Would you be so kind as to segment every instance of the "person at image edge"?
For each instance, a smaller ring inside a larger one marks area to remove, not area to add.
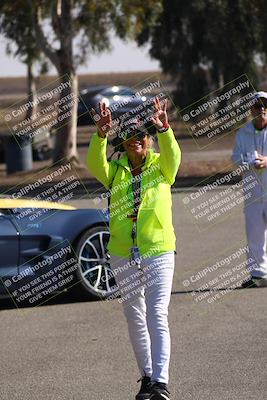
[[[243,173],[244,206],[244,210],[246,226],[246,231],[249,251],[248,252],[248,260],[254,260],[247,263],[250,269],[251,279],[243,282],[242,287],[247,288],[267,286],[267,256],[266,252],[267,240],[267,92],[260,91],[254,94],[253,103],[251,110],[253,120],[247,123],[237,132],[235,146],[233,151],[232,160],[238,165],[242,165],[247,168]]]
[[[168,308],[171,294],[174,266],[175,243],[176,239],[172,222],[172,209],[171,186],[174,182],[181,160],[181,152],[172,130],[168,123],[167,108],[167,100],[160,102],[157,97],[154,102],[155,112],[151,121],[157,132],[160,154],[150,148],[151,139],[147,129],[139,129],[121,136],[122,149],[125,153],[120,159],[108,161],[106,156],[107,146],[107,137],[112,125],[112,117],[110,109],[103,103],[100,104],[100,113],[97,124],[97,132],[92,136],[87,155],[87,166],[94,176],[108,189],[116,187],[116,191],[111,191],[110,208],[110,238],[108,246],[108,250],[111,256],[111,268],[120,271],[115,275],[116,283],[120,287],[128,278],[137,276],[139,271],[145,279],[150,280],[149,268],[156,276],[151,287],[141,285],[141,290],[129,292],[130,301],[122,301],[124,314],[127,322],[129,335],[141,376],[141,388],[136,396],[136,400],[168,400],[170,395],[167,386],[169,379],[170,343],[170,336],[168,322]],[[116,207],[126,195],[130,199],[127,204],[127,209],[116,213]],[[135,260],[135,250],[139,254],[141,262],[131,263],[129,268],[129,260]],[[134,190],[133,181],[138,182],[140,190]],[[117,268],[128,263],[128,268]],[[91,111],[95,115],[95,110]]]

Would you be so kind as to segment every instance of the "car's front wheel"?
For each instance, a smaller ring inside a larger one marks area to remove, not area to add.
[[[89,229],[83,233],[75,247],[75,251],[78,258],[78,267],[76,271],[76,278],[78,282],[76,289],[80,294],[89,298],[106,298],[116,293],[117,289],[116,283],[111,270],[109,260],[109,256],[107,250],[107,245],[109,238],[109,231],[107,227],[101,226],[97,226]]]

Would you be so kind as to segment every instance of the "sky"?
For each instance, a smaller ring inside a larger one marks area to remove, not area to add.
[[[78,68],[78,74],[87,73],[119,72],[142,71],[154,71],[159,70],[159,63],[155,60],[151,59],[148,53],[148,48],[138,48],[136,44],[130,41],[126,44],[116,37],[112,39],[113,51],[110,53],[104,53],[96,56],[92,55],[89,59],[86,66],[82,66]],[[0,77],[15,76],[25,76],[26,72],[26,66],[22,63],[12,57],[6,55],[5,50],[5,40],[0,37]],[[55,74],[55,70],[51,69],[48,74]]]

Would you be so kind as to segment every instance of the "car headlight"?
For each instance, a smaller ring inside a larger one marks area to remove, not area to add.
[[[105,97],[103,99],[102,97],[102,102],[105,103],[106,106],[109,107],[110,103],[109,99]]]

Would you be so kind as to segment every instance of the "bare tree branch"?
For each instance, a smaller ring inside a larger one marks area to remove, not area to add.
[[[50,60],[55,66],[59,71],[60,68],[60,62],[57,51],[52,48],[48,42],[48,41],[44,33],[40,23],[40,14],[41,10],[39,6],[33,4],[34,11],[33,14],[33,24],[36,34],[36,36],[44,53]]]

